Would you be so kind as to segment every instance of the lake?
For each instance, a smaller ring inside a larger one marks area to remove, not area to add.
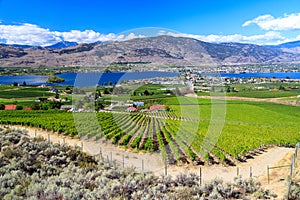
[[[273,77],[282,79],[286,79],[288,76],[291,79],[300,79],[300,72],[273,72],[269,73],[240,73],[242,74],[227,73],[219,74],[222,76],[220,77],[238,78],[273,78]]]
[[[91,85],[93,86],[97,84],[101,85],[105,83],[109,84],[110,80],[113,83],[118,82],[124,80],[132,80],[145,79],[161,77],[176,77],[180,75],[180,73],[168,72],[151,71],[147,72],[122,72],[100,73],[70,73],[58,74],[57,76],[64,78],[66,82],[58,83],[54,83],[52,84],[46,83],[48,76],[31,75],[25,76],[0,76],[0,84],[11,84],[14,82],[21,84],[25,81],[27,85],[39,85],[44,84],[53,86],[64,85],[73,86],[74,84],[81,85]]]

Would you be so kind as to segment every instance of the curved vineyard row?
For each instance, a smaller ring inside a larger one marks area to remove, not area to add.
[[[251,113],[243,120],[236,121],[236,118],[242,116],[233,116],[226,121],[223,129],[218,141],[214,145],[209,139],[205,138],[210,125],[208,118],[201,118],[199,124],[191,117],[181,118],[179,114],[175,112],[135,113],[108,112],[90,113],[77,113],[73,114],[62,111],[49,110],[47,111],[0,111],[0,124],[6,124],[28,126],[35,127],[54,132],[75,137],[84,137],[97,140],[102,139],[107,140],[114,144],[141,151],[154,152],[160,152],[165,160],[172,164],[180,163],[209,164],[216,164],[233,165],[238,162],[243,161],[254,154],[262,147],[270,145],[274,145],[291,146],[295,143],[300,140],[299,126],[299,122],[286,114],[280,114],[281,119],[286,120],[281,123],[276,122],[266,123],[270,119],[265,119],[263,124],[255,123]],[[274,114],[274,108],[268,107],[270,113]],[[285,112],[280,108],[280,113]],[[234,114],[229,113],[229,116]],[[203,105],[202,108],[206,109]]]

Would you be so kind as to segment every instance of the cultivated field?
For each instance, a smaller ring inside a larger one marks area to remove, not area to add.
[[[234,165],[239,162],[242,162],[256,154],[256,150],[260,150],[271,145],[282,146],[294,146],[300,139],[300,107],[261,102],[227,101],[225,113],[214,113],[218,107],[214,104],[221,105],[225,102],[219,101],[212,102],[207,99],[197,99],[197,105],[194,99],[185,97],[173,98],[165,99],[165,103],[171,108],[171,111],[163,111],[152,113],[101,112],[97,113],[74,113],[74,114],[61,111],[52,110],[44,111],[0,111],[0,122],[3,124],[16,124],[25,126],[38,127],[46,130],[60,133],[65,135],[85,137],[97,140],[104,139],[112,143],[128,150],[149,152],[160,152],[165,160],[170,164],[190,163],[191,164],[215,164]],[[219,134],[213,132],[220,130],[213,127],[217,125],[223,128],[217,141],[212,138],[207,138],[208,133]],[[215,118],[216,115],[223,115],[224,121],[222,118]]]

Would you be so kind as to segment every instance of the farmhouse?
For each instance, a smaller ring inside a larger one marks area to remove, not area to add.
[[[16,110],[16,105],[12,104],[7,104],[9,105],[5,105],[5,110]]]
[[[125,111],[130,112],[138,112],[138,109],[132,106],[126,109],[128,110]]]
[[[144,102],[133,102],[133,105],[138,106],[144,106]]]
[[[61,105],[60,110],[71,111],[75,110],[74,106],[72,105]]]
[[[31,107],[25,107],[25,110],[32,110]]]
[[[50,97],[46,100],[51,101],[61,101],[61,100],[54,97]]]
[[[150,106],[149,111],[150,109],[150,112],[164,111],[165,110],[165,106],[163,105],[156,105],[154,106]]]

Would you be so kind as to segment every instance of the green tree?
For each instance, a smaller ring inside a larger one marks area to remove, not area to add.
[[[106,94],[110,94],[109,90],[106,88],[105,87],[103,93]]]
[[[49,104],[50,109],[60,109],[60,108],[62,104],[61,102],[57,101],[50,101]]]
[[[143,94],[147,96],[151,95],[150,94],[148,90],[145,90]]]
[[[279,87],[279,90],[285,90],[285,86],[284,88],[281,84]]]
[[[34,103],[30,106],[32,110],[39,110],[40,109],[40,105],[35,102],[32,102]]]
[[[229,93],[231,92],[230,87],[228,85],[226,92]]]
[[[23,110],[23,106],[21,105],[17,105],[16,108],[16,110]]]
[[[55,98],[58,99],[59,99],[59,93],[57,91],[55,94]]]
[[[4,104],[0,104],[0,110],[4,110],[5,109],[5,105]]]
[[[48,110],[49,108],[49,107],[48,103],[43,103],[41,107],[43,111],[44,110]]]

